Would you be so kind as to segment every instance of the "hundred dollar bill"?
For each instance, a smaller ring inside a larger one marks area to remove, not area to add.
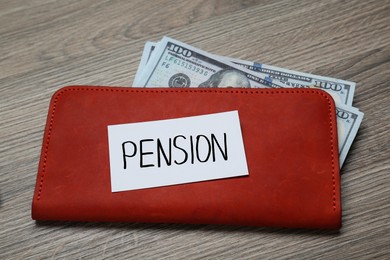
[[[143,51],[139,65],[135,76],[133,82],[133,87],[135,83],[140,81],[140,77],[143,72],[146,65],[152,55],[153,52],[157,44],[158,43],[148,41],[148,42],[145,43]]]
[[[337,125],[339,146],[339,155],[340,167],[342,166],[345,160],[353,141],[356,136],[361,123],[364,116],[364,114],[357,109],[349,106],[342,105],[338,105],[336,108]]]
[[[269,65],[253,62],[227,57],[217,56],[221,59],[227,60],[251,70],[262,74],[266,77],[276,78],[285,83],[290,87],[318,87],[328,92],[333,98],[337,104],[353,105],[352,104],[356,84],[354,82],[328,77],[321,76],[297,71],[290,70]],[[140,73],[144,68],[152,53],[156,45],[154,42],[147,42],[145,45],[144,52],[141,59],[140,65],[138,69],[136,77],[134,81],[136,82],[139,77]]]
[[[339,151],[339,155],[340,167],[342,166],[346,158],[348,152],[356,135],[362,121],[364,114],[356,108],[338,103],[336,105],[337,127],[338,133]],[[145,68],[148,63],[150,59],[160,60],[161,64],[162,54],[157,55],[157,57],[152,57],[152,52],[158,48],[155,43],[149,43],[145,45],[144,52],[141,59],[139,71],[145,71]],[[175,41],[174,45],[182,48],[182,50],[194,50],[195,48],[191,46]],[[150,76],[150,72],[142,74],[139,78],[146,77]],[[197,87],[197,85],[191,85],[191,77],[190,80],[189,87]],[[165,84],[161,84],[157,86],[166,87],[167,85]],[[172,71],[168,76],[174,74]],[[354,87],[351,93],[355,92],[354,91]],[[143,79],[143,83],[147,80]],[[158,63],[153,65],[155,66],[159,64]],[[170,66],[169,65],[167,69],[168,71]],[[203,86],[207,86],[204,83]],[[175,87],[174,85],[169,87]],[[269,85],[264,87],[270,87]],[[282,87],[287,87],[285,86],[279,86]],[[199,52],[206,53],[201,51]],[[160,52],[162,51],[160,48]]]
[[[225,60],[218,58],[213,55],[186,44],[170,38],[164,37],[156,46],[141,75],[134,81],[133,85],[139,87],[235,87],[259,87],[263,88],[268,87],[277,88],[286,87],[288,86],[269,77],[267,77]]]
[[[137,82],[142,73],[142,72],[148,61],[154,49],[155,49],[156,43],[148,41],[145,44],[143,52],[141,58],[136,74],[134,78],[134,82]]]
[[[288,85],[289,87],[296,88],[315,87],[320,88],[329,93],[337,104],[352,105],[356,84],[353,82],[334,78],[315,75],[303,72],[295,71],[282,68],[260,63],[236,59],[228,57],[222,57],[225,59],[251,70],[278,80]]]

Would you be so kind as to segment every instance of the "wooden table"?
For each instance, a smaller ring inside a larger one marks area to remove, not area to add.
[[[269,258],[326,259],[390,258],[390,71],[390,1],[373,0],[331,1],[284,1],[280,0],[214,1],[118,1],[0,0],[0,247],[0,259],[81,258],[141,259],[212,258],[222,259],[253,258],[260,259]],[[37,223],[30,218],[31,204],[47,111],[51,95],[62,86],[74,84],[131,86],[146,40],[158,41],[165,34],[210,52],[353,81],[357,83],[354,105],[366,114],[342,171],[343,228],[338,232],[225,226],[123,223],[77,223],[49,222]]]

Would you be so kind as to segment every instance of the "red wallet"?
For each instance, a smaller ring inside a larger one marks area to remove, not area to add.
[[[339,170],[337,132],[334,101],[325,91],[314,89],[224,89],[202,88],[198,89],[97,87],[89,86],[71,86],[60,89],[53,95],[48,114],[32,207],[32,218],[38,220],[149,222],[202,224],[217,224],[309,228],[320,228],[339,229],[341,224],[340,177]],[[238,110],[249,175],[231,178],[120,192],[111,192],[107,125],[113,125],[185,117]]]

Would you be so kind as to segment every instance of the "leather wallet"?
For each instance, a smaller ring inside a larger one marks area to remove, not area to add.
[[[50,104],[44,136],[32,208],[32,218],[38,220],[145,222],[260,226],[338,229],[341,225],[340,179],[339,170],[337,132],[334,101],[325,91],[314,89],[256,89],[226,88],[222,89],[206,88],[193,89],[175,88],[134,88],[79,86],[70,86],[61,89],[54,94]],[[223,112],[238,110],[249,175],[238,177],[121,192],[111,192],[107,125],[113,125],[176,118]]]

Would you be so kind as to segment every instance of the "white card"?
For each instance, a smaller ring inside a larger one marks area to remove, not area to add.
[[[173,119],[116,125],[108,125],[111,184],[112,192],[131,190],[203,181],[239,176],[248,175],[248,171],[240,125],[238,111],[227,112]]]

